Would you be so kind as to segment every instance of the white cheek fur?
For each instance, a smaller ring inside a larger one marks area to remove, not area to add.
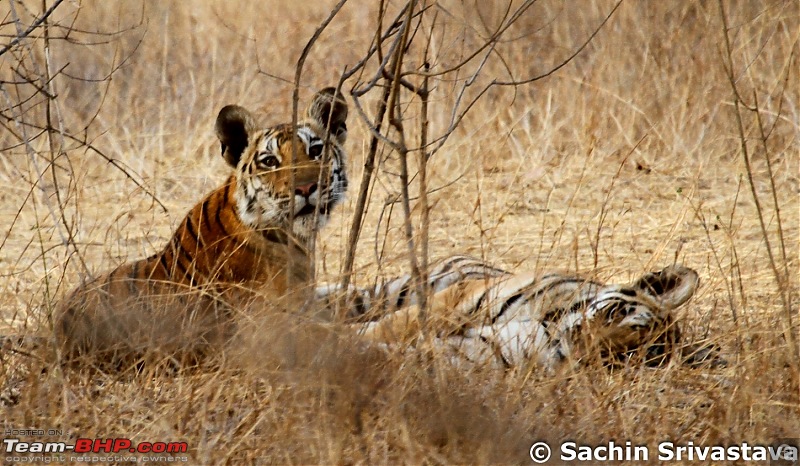
[[[239,188],[236,194],[236,203],[237,213],[241,221],[246,225],[255,229],[263,228],[273,226],[280,221],[282,214],[279,200],[274,198],[265,188],[260,179],[256,178],[247,178],[239,181]]]
[[[236,197],[236,209],[241,221],[250,227],[256,229],[274,227],[286,221],[288,214],[287,209],[290,203],[288,199],[278,199],[271,191],[268,184],[257,176],[247,175],[248,171],[245,166],[239,166],[240,175]],[[294,199],[295,214],[308,205],[330,207],[344,198],[344,191],[347,185],[345,172],[339,169],[340,161],[336,156],[332,161],[331,176],[327,190],[313,192],[307,199],[297,194]],[[314,230],[322,228],[327,222],[328,214],[318,214],[316,224],[313,216],[303,216],[295,219],[292,226],[293,234],[303,238],[310,238]],[[269,147],[270,140],[264,144]],[[301,139],[308,134],[302,134]]]

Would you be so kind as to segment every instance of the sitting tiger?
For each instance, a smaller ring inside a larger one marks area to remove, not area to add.
[[[313,266],[310,254],[316,232],[326,223],[333,208],[342,200],[348,185],[345,160],[347,104],[334,88],[325,88],[314,96],[304,121],[299,122],[294,132],[291,124],[282,124],[262,129],[248,110],[232,104],[221,109],[215,127],[224,160],[234,169],[232,175],[191,209],[163,250],[147,258],[127,263],[72,290],[52,314],[55,339],[64,360],[90,359],[123,365],[135,363],[147,354],[192,361],[200,360],[234,333],[231,313],[256,293],[266,305],[285,310],[301,308],[313,282]]]
[[[528,273],[511,274],[479,260],[465,256],[454,256],[432,265],[428,282],[430,292],[429,311],[422,316],[411,278],[406,276],[393,279],[371,291],[352,287],[347,295],[349,302],[358,302],[351,316],[369,311],[374,318],[365,324],[352,324],[366,340],[383,344],[411,346],[421,334],[423,321],[434,337],[434,344],[457,363],[466,362],[478,365],[495,364],[508,368],[531,363],[552,371],[568,361],[585,362],[595,360],[614,365],[636,360],[650,366],[661,365],[674,355],[680,356],[683,362],[690,365],[705,363],[721,364],[715,345],[690,345],[682,341],[675,310],[690,299],[698,286],[699,279],[696,271],[680,265],[669,266],[657,272],[648,273],[628,285],[607,284],[569,274],[551,273],[540,275]],[[339,303],[332,296],[339,292],[334,285],[317,288],[318,299]]]

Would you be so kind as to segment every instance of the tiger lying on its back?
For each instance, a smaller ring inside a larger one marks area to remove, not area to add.
[[[235,171],[225,182],[191,209],[163,250],[145,259],[125,264],[78,287],[59,306],[53,315],[56,340],[66,360],[83,357],[125,364],[152,352],[165,356],[196,360],[216,344],[228,338],[233,330],[229,319],[232,307],[251,297],[254,290],[279,309],[299,309],[313,279],[313,267],[309,254],[315,231],[325,224],[333,207],[343,198],[347,185],[343,147],[346,137],[347,105],[332,87],[316,93],[307,111],[307,120],[299,122],[294,135],[290,123],[261,129],[248,111],[238,106],[225,106],[216,119],[216,132],[221,144],[223,158]]]
[[[657,272],[646,274],[629,285],[605,284],[568,274],[510,274],[479,260],[457,255],[432,266],[429,283],[433,295],[424,321],[434,337],[434,343],[457,361],[467,361],[478,364],[497,363],[507,368],[533,362],[552,370],[566,361],[586,361],[596,359],[618,364],[634,357],[649,365],[662,365],[671,355],[682,355],[685,363],[694,364],[713,360],[714,347],[687,345],[682,340],[674,311],[691,298],[699,282],[697,272],[679,265],[669,266]],[[409,276],[393,280],[371,292],[352,288],[348,300],[361,302],[363,310],[375,311],[376,306],[386,311],[385,315],[365,324],[355,324],[364,338],[374,342],[407,345],[413,344],[421,332],[420,309]],[[335,287],[322,287],[317,290],[318,298],[324,298],[335,292]]]
[[[319,314],[328,314],[332,318],[340,312],[341,308],[345,308],[344,315],[350,320],[355,319],[361,321],[378,318],[408,306],[418,305],[419,300],[410,275],[406,274],[378,284],[372,291],[351,286],[349,293],[341,293],[338,284],[319,285],[316,289],[316,298],[319,308],[325,309]],[[509,273],[470,256],[456,255],[432,264],[428,273],[428,291],[433,295],[458,282],[509,275]]]

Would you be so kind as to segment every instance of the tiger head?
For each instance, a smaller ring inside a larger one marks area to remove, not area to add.
[[[677,353],[681,338],[674,311],[692,297],[699,283],[698,274],[692,269],[679,265],[673,265],[656,272],[648,273],[629,285],[607,285],[600,288],[589,303],[583,316],[583,322],[578,325],[581,334],[576,353],[585,355],[588,348],[595,348],[592,353],[608,363],[618,363],[633,357],[642,358],[647,365],[662,365],[670,355]]]
[[[314,231],[325,224],[333,207],[343,199],[347,186],[344,145],[347,134],[346,122],[348,107],[342,96],[330,87],[317,92],[306,112],[306,118],[298,122],[295,132],[289,122],[264,129],[258,126],[252,114],[244,108],[236,105],[225,106],[219,113],[215,126],[223,157],[235,170],[236,190],[235,194],[237,215],[244,224],[262,232],[280,229],[288,229],[297,239],[308,242]]]

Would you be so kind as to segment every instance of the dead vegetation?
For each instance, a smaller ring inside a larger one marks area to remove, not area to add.
[[[426,258],[466,252],[515,270],[563,269],[626,281],[642,272],[678,261],[700,272],[702,286],[681,317],[687,334],[719,341],[731,364],[725,369],[585,369],[550,377],[524,371],[504,374],[489,369],[462,373],[434,357],[390,355],[355,344],[348,336],[276,315],[262,322],[230,357],[228,368],[170,377],[148,374],[136,377],[42,369],[43,364],[21,356],[3,358],[0,367],[0,428],[62,429],[61,440],[122,436],[137,441],[188,441],[192,464],[344,463],[529,463],[528,449],[536,440],[596,443],[617,440],[653,446],[664,440],[699,444],[762,443],[800,436],[800,379],[797,360],[800,119],[800,6],[792,1],[601,2],[551,2],[417,2],[407,33],[399,26],[363,68],[341,85],[361,114],[349,124],[350,198],[321,236],[316,250],[318,279],[369,284],[377,277],[415,268],[423,275]],[[89,1],[47,4],[11,1],[0,6],[0,224],[0,327],[3,332],[47,332],[47,314],[56,300],[85,276],[149,254],[162,245],[187,209],[228,174],[213,133],[214,116],[223,105],[234,102],[258,111],[265,123],[285,121],[291,113],[297,61],[309,39],[333,10],[334,2],[124,3]],[[336,14],[311,47],[299,77],[300,100],[341,79],[404,12],[403,5],[351,0]],[[403,35],[415,42],[392,60],[392,40]],[[357,180],[373,169],[362,204]],[[376,63],[384,62],[410,74],[381,73]],[[543,80],[504,86],[488,84],[529,80],[558,69]],[[354,241],[353,217],[363,210],[363,222]],[[497,38],[492,37],[519,10],[521,15]],[[458,65],[474,50],[485,52],[459,69]],[[386,119],[375,125],[383,101]]]

